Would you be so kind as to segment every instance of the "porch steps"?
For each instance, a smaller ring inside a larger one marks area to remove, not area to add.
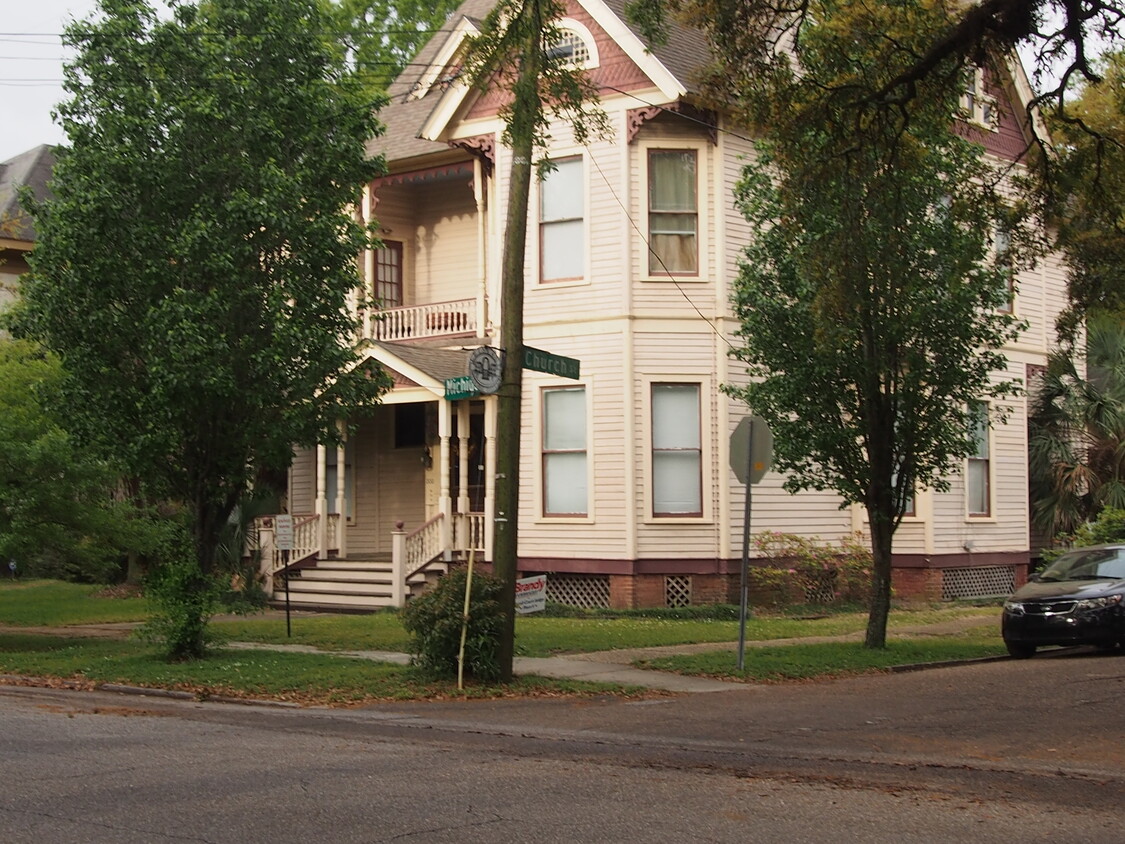
[[[350,559],[346,560],[324,560],[297,569],[289,579],[289,598],[291,606],[303,608],[336,609],[343,611],[370,610],[393,606],[391,595],[391,564],[389,560]],[[409,583],[409,595],[418,594],[448,569],[445,563],[435,562],[424,572],[414,576]],[[272,597],[273,604],[285,604],[284,582],[278,577]]]

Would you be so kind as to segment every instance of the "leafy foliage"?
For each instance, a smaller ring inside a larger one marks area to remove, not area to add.
[[[39,239],[24,292],[28,308],[18,329],[39,339],[61,358],[66,376],[61,390],[67,419],[82,444],[119,459],[129,474],[142,479],[148,500],[172,499],[188,509],[199,569],[211,571],[220,534],[235,504],[256,476],[286,468],[293,444],[309,445],[336,437],[336,420],[375,400],[388,383],[381,372],[354,368],[353,323],[345,305],[358,280],[355,256],[370,238],[348,210],[361,185],[379,172],[379,163],[366,159],[365,141],[376,132],[375,104],[322,38],[326,23],[315,0],[224,0],[175,6],[172,20],[159,20],[144,0],[101,0],[98,19],[69,26],[64,41],[78,53],[65,72],[69,98],[58,110],[71,145],[60,150],[51,198],[34,208]]]
[[[217,574],[201,572],[186,536],[181,536],[178,541],[172,538],[162,555],[162,563],[150,572],[145,582],[145,593],[152,607],[152,615],[140,631],[142,638],[162,644],[168,660],[179,661],[196,659],[204,655],[210,639],[207,623],[218,607],[223,591],[222,581]]]
[[[457,676],[468,569],[458,568],[443,577],[435,588],[410,601],[402,613],[402,625],[412,637],[411,651],[418,666],[439,676]],[[493,681],[501,676],[498,654],[503,618],[501,602],[504,582],[489,574],[474,572],[471,587],[464,660],[464,673],[482,681]]]
[[[432,3],[411,0],[326,0],[326,10],[334,25],[334,34],[346,52],[348,63],[375,90],[384,90],[421,48],[447,20],[452,11],[460,4],[460,0],[438,0]]]
[[[15,560],[21,576],[49,576],[88,582],[110,582],[119,576],[121,557],[128,551],[146,551],[156,541],[159,531],[151,520],[115,495],[117,475],[112,464],[78,447],[52,411],[52,398],[62,379],[58,359],[29,341],[0,340],[0,487],[0,563],[6,572],[8,560]]]
[[[1106,56],[1102,81],[1083,86],[1077,98],[1051,120],[1059,166],[1054,178],[1044,185],[1055,200],[1054,219],[1059,228],[1059,242],[1064,251],[1071,271],[1068,283],[1070,307],[1059,319],[1060,336],[1073,343],[1083,319],[1099,311],[1113,315],[1119,323],[1125,319],[1125,50]]]
[[[838,546],[799,536],[766,531],[753,537],[752,542],[760,557],[768,561],[765,565],[754,565],[748,570],[749,586],[755,597],[754,604],[764,600],[774,606],[842,603],[862,605],[871,598],[872,553],[857,536],[845,537]]]
[[[775,466],[787,474],[787,489],[833,489],[848,503],[862,503],[869,517],[874,563],[868,646],[883,647],[889,604],[892,536],[915,489],[947,490],[949,475],[972,449],[970,401],[1013,394],[1018,385],[994,377],[1006,364],[1000,350],[1022,326],[1006,312],[1009,276],[1032,245],[1021,223],[1027,209],[1006,207],[982,149],[960,136],[953,122],[963,73],[954,63],[920,82],[911,100],[891,110],[869,102],[904,70],[945,25],[944,7],[926,0],[868,5],[816,3],[789,60],[780,56],[747,105],[763,127],[757,160],[745,170],[736,201],[757,235],[747,249],[734,290],[742,344],[736,355],[747,364],[749,383],[729,389],[769,422],[775,433]],[[990,231],[1009,231],[1012,247],[1002,255],[991,255]]]
[[[1125,328],[1118,317],[1104,314],[1089,321],[1086,340],[1086,378],[1082,377],[1068,348],[1059,349],[1050,354],[1046,371],[1033,392],[1029,410],[1029,468],[1033,521],[1048,537],[1072,533],[1106,507],[1125,509]]]

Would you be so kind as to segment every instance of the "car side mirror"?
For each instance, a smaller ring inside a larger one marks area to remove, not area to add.
[[[1029,582],[1036,582],[1040,581],[1040,575],[1037,573],[1032,573],[1027,578]]]

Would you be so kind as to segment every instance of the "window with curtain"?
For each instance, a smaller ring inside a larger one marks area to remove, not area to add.
[[[698,273],[698,213],[696,152],[692,150],[653,149],[648,152],[648,193],[649,275],[668,274],[693,275]]]
[[[702,460],[700,406],[700,386],[696,384],[661,383],[652,385],[651,401],[652,415],[652,504],[654,517],[702,516]]]
[[[972,422],[972,433],[974,449],[967,459],[966,472],[967,508],[969,516],[987,516],[991,514],[990,499],[990,438],[988,405],[983,402],[972,402],[969,406]]]
[[[586,394],[584,386],[543,390],[543,434],[542,457],[543,509],[545,516],[584,516],[588,513]]]
[[[401,307],[403,303],[403,243],[394,241],[384,241],[384,245],[375,251],[375,281],[373,293],[379,308]]]
[[[582,157],[554,160],[555,169],[548,173],[540,183],[540,277],[543,282],[582,279],[585,273],[584,218],[584,182]]]

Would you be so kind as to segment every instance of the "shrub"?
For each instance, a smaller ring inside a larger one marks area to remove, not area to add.
[[[161,563],[151,570],[145,582],[145,593],[153,607],[153,614],[140,631],[142,638],[162,644],[169,659],[175,661],[195,659],[204,655],[209,639],[207,625],[219,603],[226,584],[215,577],[204,574],[199,567],[189,542],[182,541],[177,545],[170,545]]]
[[[1058,547],[1044,550],[1042,554],[1043,567],[1071,548],[1125,542],[1125,509],[1105,508],[1094,521],[1082,524],[1073,535],[1062,538],[1062,544]]]
[[[443,577],[434,589],[410,601],[402,612],[402,625],[411,636],[411,651],[416,665],[437,676],[450,677],[457,674],[467,576],[466,568],[458,568]],[[501,598],[503,582],[488,574],[473,572],[468,622],[465,644],[464,673],[482,681],[495,681],[500,675],[498,649],[503,626]]]
[[[764,532],[753,537],[752,543],[760,557],[768,561],[765,565],[751,566],[748,574],[749,586],[757,602],[775,606],[842,603],[866,604],[870,596],[872,561],[871,552],[857,535],[845,537],[838,545],[822,544],[815,539],[774,532]]]

